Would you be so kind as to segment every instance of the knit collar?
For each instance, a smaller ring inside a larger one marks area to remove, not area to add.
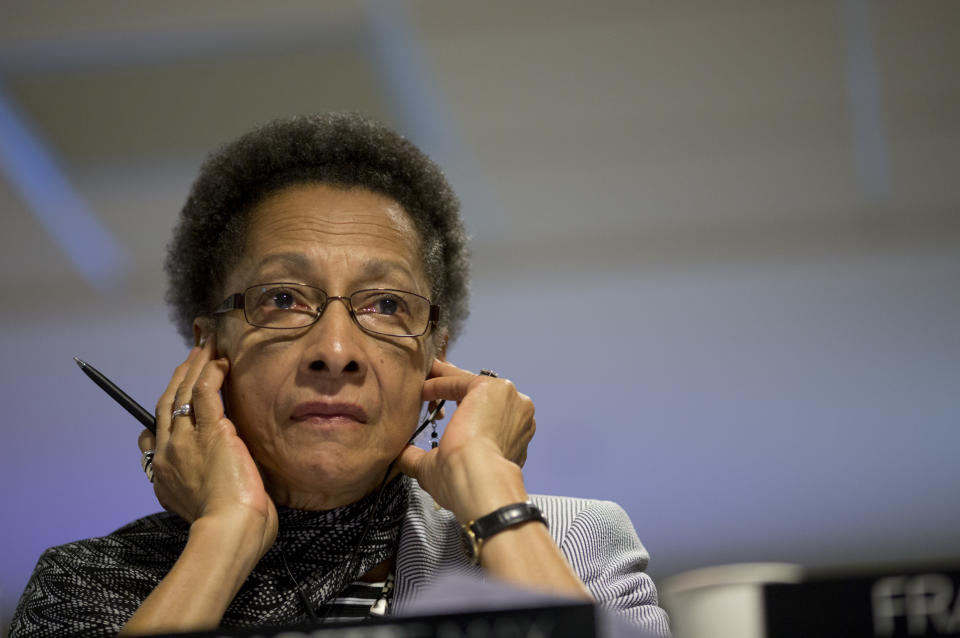
[[[293,575],[314,607],[318,609],[333,598],[342,587],[352,582],[380,563],[394,556],[407,507],[410,479],[401,475],[384,487],[380,496],[375,492],[355,503],[330,510],[314,511],[278,508],[279,526],[277,540],[261,560],[224,615],[224,624],[236,625],[263,624],[301,614],[306,620],[306,612],[283,562],[284,556]]]

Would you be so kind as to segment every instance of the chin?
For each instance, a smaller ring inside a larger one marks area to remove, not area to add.
[[[296,459],[292,459],[283,464],[286,483],[297,485],[300,490],[328,493],[332,491],[353,491],[373,483],[378,483],[386,469],[389,461],[371,461],[371,459],[358,459],[344,452],[339,446],[324,446],[324,448],[307,453]]]

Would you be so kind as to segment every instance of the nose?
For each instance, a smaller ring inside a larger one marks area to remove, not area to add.
[[[306,366],[310,370],[335,377],[362,373],[365,368],[365,359],[361,342],[365,335],[350,315],[349,299],[342,297],[329,297],[322,313],[316,323],[309,327],[308,332],[303,338],[307,340],[305,355]]]

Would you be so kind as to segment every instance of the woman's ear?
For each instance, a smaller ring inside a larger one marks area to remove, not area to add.
[[[448,334],[443,334],[439,339],[435,349],[435,358],[441,361],[446,362],[446,354],[448,342]]]
[[[194,319],[192,327],[193,328],[194,342],[195,346],[202,347],[206,342],[206,341],[214,332],[215,327],[214,322],[210,317],[202,316]]]

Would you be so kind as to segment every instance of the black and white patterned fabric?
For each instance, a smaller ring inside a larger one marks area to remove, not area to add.
[[[649,556],[625,511],[614,502],[588,499],[538,495],[530,495],[530,499],[546,517],[551,535],[565,557],[602,608],[624,618],[645,636],[671,636],[667,614],[658,604],[657,591],[653,581],[645,571]],[[437,580],[447,575],[484,578],[481,568],[470,563],[462,547],[458,523],[450,511],[435,508],[431,497],[414,482],[409,497],[409,508],[402,530],[396,568],[397,579],[392,613],[403,614],[410,602]]]
[[[44,553],[16,611],[11,628],[10,638],[25,636],[113,636],[169,570],[186,541],[187,523],[170,514],[156,514],[135,522],[106,537],[59,546]],[[560,549],[601,607],[616,613],[651,636],[671,636],[666,612],[658,606],[655,584],[644,571],[649,557],[625,512],[613,502],[584,499],[530,495],[549,521],[550,533]],[[400,528],[395,568],[396,580],[390,613],[403,613],[406,606],[432,583],[450,573],[484,578],[482,570],[468,561],[460,543],[459,525],[450,511],[435,509],[432,498],[413,481],[405,478],[394,482],[376,533],[376,553],[364,559],[352,578],[369,570],[392,551]],[[284,570],[276,544],[257,566],[224,616],[223,626],[300,623],[307,620],[306,612]],[[326,566],[339,564],[350,548],[340,545],[328,556],[321,556],[327,526],[336,518],[328,513],[283,510],[279,537],[290,565],[321,616],[331,578]],[[355,504],[358,509],[369,507],[369,498]]]
[[[41,557],[14,615],[9,636],[114,636],[170,570],[185,546],[190,525],[174,514],[158,513],[138,520],[105,537],[71,543],[47,550]],[[282,554],[313,607],[322,615],[322,607],[337,594],[338,590],[395,554],[399,532],[406,510],[410,480],[402,476],[386,486],[373,521],[355,561],[351,559],[376,500],[375,493],[356,503],[329,511],[308,511],[278,508],[279,524],[277,542],[262,558],[225,612],[222,622],[223,627],[247,627],[301,623],[309,620],[305,607],[283,563]]]

